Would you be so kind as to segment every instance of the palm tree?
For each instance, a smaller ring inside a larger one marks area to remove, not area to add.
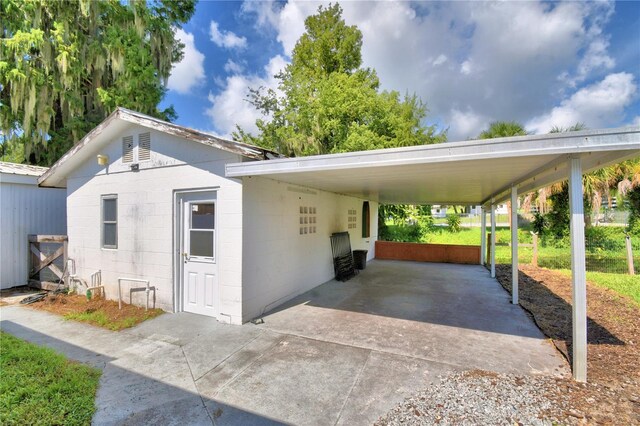
[[[502,137],[519,136],[523,136],[529,134],[525,129],[523,125],[517,122],[513,121],[495,121],[490,124],[488,129],[481,132],[478,137],[480,139],[490,139]]]
[[[585,212],[585,226],[591,226],[591,215],[599,213],[602,203],[603,196],[608,198],[608,205],[611,205],[612,192],[617,191],[623,196],[631,189],[640,185],[640,158],[638,158],[599,169],[583,175],[583,190],[586,207]],[[547,209],[546,200],[551,195],[567,189],[563,181],[548,187],[542,188],[536,192],[528,194],[523,205],[530,207],[536,200],[542,213]],[[553,127],[550,133],[558,133],[585,130],[586,126],[582,123],[576,123],[575,125],[565,128],[558,126]]]
[[[481,132],[478,137],[480,139],[489,139],[514,136],[524,136],[528,134],[523,125],[515,121],[495,121],[490,124],[488,129]],[[511,213],[512,209],[511,202],[507,202],[509,223],[511,227]]]

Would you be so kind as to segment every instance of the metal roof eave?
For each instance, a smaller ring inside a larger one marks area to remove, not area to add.
[[[236,163],[226,165],[226,177],[270,176],[296,184],[297,176],[317,174],[320,179],[320,172],[336,171],[335,176],[340,176],[340,171],[372,170],[378,168],[411,166],[420,165],[436,173],[460,162],[473,161],[487,164],[486,170],[478,171],[478,179],[489,179],[491,175],[491,165],[498,161],[514,161],[529,157],[549,157],[547,163],[523,170],[502,183],[499,189],[491,193],[489,197],[485,194],[474,199],[474,203],[485,204],[493,198],[495,202],[506,199],[512,185],[520,185],[523,191],[538,188],[565,179],[564,169],[570,156],[579,156],[585,158],[585,171],[640,155],[640,127],[627,127],[622,128],[514,137],[446,143],[436,145],[418,146],[274,160],[268,162]],[[421,202],[436,203],[446,201],[436,199]],[[549,173],[550,169],[560,170],[559,174]]]
[[[85,151],[85,147],[89,145],[111,126],[118,122],[125,124],[137,124],[152,129],[233,153],[255,160],[262,160],[274,158],[281,158],[282,156],[276,152],[243,143],[225,140],[204,132],[167,122],[126,108],[118,107],[107,118],[88,133],[68,151],[47,171],[38,179],[39,185],[44,186],[62,187],[67,173],[74,168],[77,164],[85,159],[82,155],[78,156],[78,154]]]

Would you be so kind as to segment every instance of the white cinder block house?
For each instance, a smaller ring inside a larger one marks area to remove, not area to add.
[[[119,109],[87,135],[40,178],[40,186],[66,188],[68,256],[75,260],[77,276],[87,281],[99,269],[109,298],[117,298],[118,278],[147,279],[156,290],[157,306],[169,311],[186,311],[216,317],[221,321],[239,324],[250,320],[303,292],[331,279],[334,275],[329,236],[334,232],[349,231],[353,249],[369,249],[369,258],[373,258],[377,227],[377,214],[370,214],[369,234],[363,234],[362,212],[366,201],[371,212],[378,212],[376,202],[258,177],[225,178],[225,166],[229,163],[270,160],[279,154],[255,147],[225,140],[124,109]],[[138,287],[139,283],[123,281],[123,297],[128,301],[129,287]],[[142,303],[145,293],[134,293],[134,302]]]

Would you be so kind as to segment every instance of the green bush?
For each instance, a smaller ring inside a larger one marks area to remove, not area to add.
[[[629,214],[630,212],[629,222],[627,230],[632,233],[640,234],[640,185],[630,190],[627,194],[627,199],[629,203]]]
[[[547,219],[542,213],[536,212],[534,215],[534,219],[531,224],[533,232],[537,233],[541,238],[545,236],[547,229],[549,225]]]
[[[460,216],[456,214],[447,214],[447,222],[449,229],[450,232],[456,233],[460,232],[461,227],[460,225],[461,223]]]

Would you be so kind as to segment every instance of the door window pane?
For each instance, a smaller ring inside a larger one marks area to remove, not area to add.
[[[213,257],[214,255],[214,231],[190,230],[190,256]]]
[[[215,225],[215,203],[191,203],[191,229],[214,229]]]

